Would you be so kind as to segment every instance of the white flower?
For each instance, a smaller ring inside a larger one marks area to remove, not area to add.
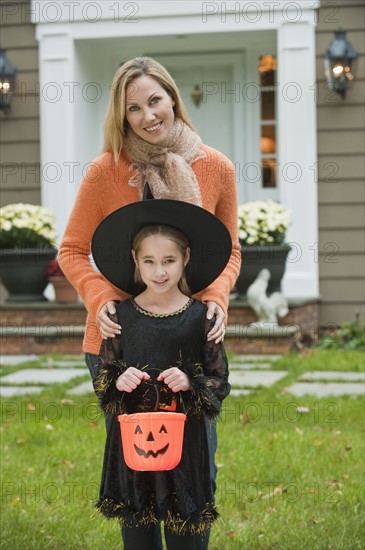
[[[12,226],[10,221],[9,220],[5,220],[3,224],[2,225],[2,229],[6,231],[9,231],[10,230]]]
[[[238,206],[238,230],[241,243],[250,245],[255,244],[261,245],[270,243],[281,244],[284,240],[286,230],[291,222],[291,214],[290,210],[281,204],[270,199],[266,201],[253,201],[242,204]]]
[[[242,240],[246,239],[247,235],[247,232],[242,229],[240,229],[239,232],[239,239]]]
[[[0,230],[4,232],[0,236],[0,246],[7,248],[43,246],[54,246],[56,237],[55,228],[55,217],[53,212],[49,209],[42,206],[20,203],[10,204],[0,209]]]

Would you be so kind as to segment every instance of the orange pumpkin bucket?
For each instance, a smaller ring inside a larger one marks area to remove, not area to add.
[[[125,461],[128,467],[137,471],[157,471],[170,470],[176,467],[181,460],[184,429],[186,419],[186,415],[182,413],[168,412],[145,412],[141,413],[118,415],[120,426],[123,452]]]

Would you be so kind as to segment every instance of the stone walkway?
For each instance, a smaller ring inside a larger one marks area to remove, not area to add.
[[[0,396],[6,398],[21,395],[40,393],[48,384],[75,382],[74,386],[66,391],[71,395],[94,393],[88,370],[83,361],[83,357],[66,357],[61,360],[55,360],[44,358],[44,365],[41,357],[33,356],[0,356],[1,377]],[[318,397],[350,395],[364,395],[365,381],[365,372],[314,371],[305,373],[294,383],[290,386],[285,388],[285,392],[297,396],[310,395]],[[275,356],[247,356],[236,356],[236,362],[230,365],[230,382],[232,387],[231,396],[246,395],[261,388],[270,386],[285,378],[289,372],[281,370],[270,370],[273,364],[279,357]],[[25,364],[36,360],[37,364],[34,368],[23,368]],[[11,373],[5,372],[11,367],[13,371],[14,366],[18,367],[16,371]],[[41,364],[38,363],[38,359],[41,359]],[[80,381],[81,376],[84,380]]]
[[[88,378],[88,380],[75,386],[68,391],[68,393],[92,393],[93,389],[90,377],[89,372],[82,357],[71,357],[67,359],[55,360],[44,358],[44,364],[42,364],[42,357],[32,356],[0,356],[1,378],[0,397],[11,397],[31,393],[40,393],[47,385],[57,383],[65,383],[74,380],[76,381],[79,377]],[[36,360],[38,365],[34,368],[22,368],[25,362],[29,363]],[[6,374],[7,367],[13,367],[18,365],[19,369],[12,373]],[[38,359],[41,359],[41,364],[38,363]]]

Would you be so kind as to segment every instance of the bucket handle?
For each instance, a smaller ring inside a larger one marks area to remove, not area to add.
[[[153,412],[157,412],[159,406],[160,400],[160,393],[158,385],[154,382],[152,382],[154,388],[156,393],[156,401]],[[179,397],[180,403],[185,415],[187,415],[187,413],[185,405],[181,395],[181,392],[176,392],[177,396]],[[156,371],[163,372],[163,369],[160,369],[156,367],[148,367],[140,369],[146,373],[148,370],[152,370]],[[125,392],[123,392],[121,402],[122,404],[125,394]]]
[[[153,383],[154,388],[156,393],[156,401],[154,409],[153,413],[154,411],[155,413],[158,409],[160,401],[160,393],[158,385],[155,383]],[[175,392],[179,395],[175,395],[179,398],[181,406],[185,414],[187,414],[186,411],[185,405],[181,395],[181,392]],[[154,367],[150,367],[151,370],[160,371],[158,372],[163,372],[163,369],[156,368]],[[145,369],[147,371],[148,369],[149,368]]]

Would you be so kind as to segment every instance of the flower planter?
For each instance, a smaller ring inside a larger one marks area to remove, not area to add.
[[[286,261],[288,254],[291,249],[290,245],[284,243],[279,245],[241,245],[242,263],[241,271],[236,283],[236,289],[242,295],[246,295],[248,287],[253,283],[261,269],[267,268],[270,272],[271,276],[267,291],[268,295],[281,290],[281,281],[285,273]]]
[[[56,249],[52,248],[15,249],[4,249],[0,250],[0,274],[2,282],[9,294],[6,299],[7,302],[17,302],[46,301],[47,299],[43,294],[48,282],[47,271],[49,263],[56,255]]]
[[[48,264],[56,256],[55,241],[56,236],[55,227],[55,218],[51,209],[36,205],[20,203],[6,205],[0,209],[0,275],[2,282],[8,293],[7,302],[19,302],[42,301],[48,300],[43,294],[48,282]]]
[[[78,294],[76,290],[66,278],[62,276],[52,276],[48,278],[49,282],[53,285],[55,292],[55,301],[58,303],[78,303]]]

